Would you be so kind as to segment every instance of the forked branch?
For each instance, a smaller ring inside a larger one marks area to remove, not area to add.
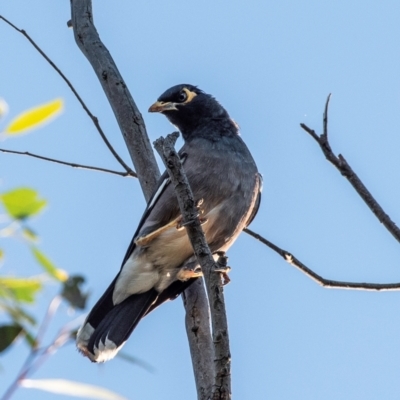
[[[299,124],[319,145],[327,160],[331,162],[350,183],[378,219],[393,236],[396,240],[400,242],[400,230],[378,203],[345,159],[343,155],[339,154],[337,157],[332,150],[328,138],[328,110],[330,98],[330,94],[326,101],[323,119],[323,132],[320,136],[313,130],[304,124]]]

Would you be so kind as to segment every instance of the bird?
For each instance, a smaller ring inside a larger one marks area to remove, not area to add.
[[[165,91],[149,109],[150,113],[162,113],[180,132],[185,143],[178,152],[196,202],[200,205],[199,215],[205,237],[212,253],[226,252],[244,228],[250,224],[256,215],[261,201],[262,177],[250,152],[240,135],[238,126],[225,109],[213,96],[190,84],[179,84]],[[182,225],[181,216],[174,188],[166,170],[159,180],[155,190],[149,201],[124,258],[119,272],[90,312],[77,334],[76,342],[78,350],[93,362],[104,362],[113,358],[125,343],[142,318],[166,301],[175,299],[201,275],[186,231]]]

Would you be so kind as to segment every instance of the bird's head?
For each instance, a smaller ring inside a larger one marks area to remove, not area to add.
[[[231,125],[233,124],[227,112],[218,102],[215,98],[199,89],[195,86],[188,84],[183,84],[174,86],[163,93],[149,109],[149,112],[159,112],[165,115],[170,121],[174,125],[181,131],[185,139],[195,133],[206,131],[206,128],[215,123]]]

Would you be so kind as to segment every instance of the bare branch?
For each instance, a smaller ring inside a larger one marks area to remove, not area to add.
[[[186,311],[185,322],[192,362],[196,384],[198,400],[208,400],[212,392],[215,374],[215,370],[213,362],[214,358],[214,347],[211,339],[209,306],[205,292],[203,278],[199,278],[183,292],[182,297]]]
[[[132,170],[122,159],[114,149],[108,140],[99,123],[97,118],[93,115],[84,102],[72,84],[68,79],[57,66],[44,52],[29,35],[26,31],[18,28],[4,17],[0,15],[0,20],[4,21],[14,29],[23,35],[33,46],[42,56],[56,71],[66,83],[73,93],[87,114],[93,122],[97,130],[108,148],[113,155],[120,164],[130,175],[135,174]]]
[[[328,140],[328,110],[330,95],[329,95],[326,102],[323,120],[324,132],[322,135],[318,136],[315,131],[311,129],[303,123],[299,125],[309,134],[310,134],[319,145],[327,160],[331,162],[350,183],[378,219],[393,236],[396,240],[400,242],[400,230],[387,214],[385,212],[356,174],[342,155],[335,156]]]
[[[91,64],[100,82],[114,113],[129,151],[143,191],[146,199],[149,200],[160,174],[146,131],[144,121],[115,63],[106,47],[101,41],[93,22],[92,4],[90,0],[71,0],[72,24],[76,43]]]
[[[206,241],[198,216],[198,212],[192,191],[190,187],[179,156],[174,149],[174,145],[179,135],[177,131],[165,138],[161,137],[154,142],[154,146],[160,155],[167,169],[173,184],[175,188],[184,225],[186,229],[195,254],[203,272],[210,307],[215,355],[215,382],[211,398],[214,400],[231,399],[231,389],[230,372],[231,356],[229,346],[229,339],[223,290],[222,275],[215,271],[220,269],[216,264]],[[220,256],[218,263],[223,263],[225,256]]]
[[[323,287],[329,288],[361,290],[376,291],[396,291],[400,290],[400,283],[379,284],[377,283],[360,283],[336,281],[323,278],[305,265],[293,255],[277,246],[260,235],[247,228],[243,230],[245,232],[254,238],[258,240],[276,252],[290,264],[298,269]]]
[[[137,177],[137,175],[134,171],[130,170],[130,172],[124,172],[116,171],[99,167],[90,166],[86,165],[63,161],[39,155],[25,151],[25,152],[0,148],[0,152],[12,154],[24,155],[43,160],[51,162],[69,166],[75,168],[93,170],[113,174],[118,175],[124,177]]]

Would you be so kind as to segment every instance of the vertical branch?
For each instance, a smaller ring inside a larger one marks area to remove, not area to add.
[[[198,278],[182,295],[182,297],[186,311],[185,322],[192,362],[196,384],[198,400],[209,400],[213,389],[215,372],[214,363],[214,348],[211,340],[209,307],[204,287],[204,282],[202,278]]]
[[[217,266],[207,243],[198,217],[198,210],[179,156],[173,148],[179,134],[175,132],[164,138],[160,138],[154,142],[154,146],[163,160],[175,189],[183,221],[185,227],[195,254],[203,272],[210,307],[214,347],[214,356],[215,378],[211,399],[216,400],[227,400],[231,398],[231,391],[230,368],[231,360],[227,322],[221,273],[216,272],[226,268],[226,256],[220,255]]]

